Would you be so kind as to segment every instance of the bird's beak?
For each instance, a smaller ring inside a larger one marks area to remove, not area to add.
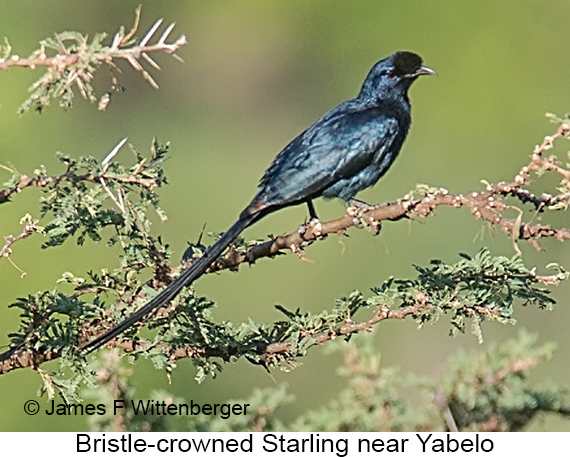
[[[421,66],[413,75],[414,77],[422,75],[429,75],[438,76],[437,72],[434,70],[426,66]]]

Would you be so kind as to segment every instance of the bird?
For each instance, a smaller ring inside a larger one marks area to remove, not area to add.
[[[438,75],[433,69],[423,65],[423,60],[418,54],[408,51],[398,51],[379,61],[371,68],[357,96],[340,104],[326,113],[294,139],[278,154],[261,179],[255,196],[236,221],[217,241],[165,288],[152,299],[117,325],[86,344],[82,349],[85,354],[91,352],[118,336],[131,326],[176,297],[182,289],[189,286],[207,270],[244,230],[269,214],[286,207],[307,203],[311,219],[317,219],[312,200],[319,197],[340,199],[351,203],[357,193],[375,184],[388,170],[399,153],[411,125],[411,110],[408,91],[413,82],[421,75]]]

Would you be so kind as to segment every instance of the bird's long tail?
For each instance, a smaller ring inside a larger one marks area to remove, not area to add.
[[[179,276],[155,297],[120,323],[105,333],[90,342],[82,348],[84,353],[88,353],[100,347],[119,335],[132,325],[142,319],[147,315],[159,307],[169,302],[177,296],[182,289],[188,286],[205,272],[208,268],[222,253],[242,231],[255,221],[259,219],[262,215],[258,213],[254,214],[242,215],[205,253],[202,257],[197,260]]]

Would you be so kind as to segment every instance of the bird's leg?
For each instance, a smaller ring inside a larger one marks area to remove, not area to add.
[[[370,226],[374,230],[375,234],[379,233],[381,229],[381,222],[374,219],[370,217],[365,217],[365,213],[366,213],[379,207],[379,205],[371,205],[363,201],[356,199],[352,198],[349,202],[349,206],[347,210],[348,215],[352,217],[354,225],[359,228],[362,228],[364,224]]]
[[[318,217],[315,210],[312,200],[307,200],[307,204],[311,220],[318,220]]]
[[[307,200],[306,202],[309,210],[310,220],[308,224],[304,224],[299,227],[298,232],[301,237],[304,241],[306,233],[312,233],[317,237],[321,236],[322,232],[322,226],[319,220],[314,207],[312,200]]]

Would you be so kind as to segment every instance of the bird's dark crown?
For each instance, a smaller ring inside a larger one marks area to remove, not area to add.
[[[406,51],[399,51],[374,64],[362,86],[359,97],[377,101],[379,97],[386,98],[402,95],[406,98],[408,89],[418,75],[429,74],[421,69],[427,70],[422,65],[422,58],[418,55],[412,52]]]
[[[400,76],[414,74],[422,65],[422,58],[418,55],[412,52],[404,51],[398,51],[393,56],[393,62],[395,73]]]

